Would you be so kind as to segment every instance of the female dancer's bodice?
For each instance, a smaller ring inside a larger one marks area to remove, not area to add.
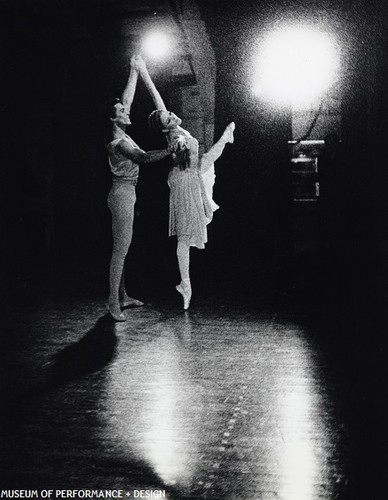
[[[182,151],[187,150],[189,155],[189,159],[188,164],[183,170],[198,170],[199,166],[198,141],[187,131],[180,127],[175,128],[177,129],[171,129],[166,135],[167,140],[169,144],[174,146],[174,149],[177,153]],[[182,170],[182,166],[180,165],[179,158],[178,154],[173,153],[172,156],[173,160],[173,164],[172,169],[178,169]]]

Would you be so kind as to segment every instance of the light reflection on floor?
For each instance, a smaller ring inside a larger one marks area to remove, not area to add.
[[[118,334],[125,353],[109,369],[101,407],[108,430],[103,429],[104,435],[114,436],[112,446],[119,446],[121,451],[146,461],[166,485],[178,483],[187,489],[195,474],[196,444],[199,438],[198,411],[203,406],[186,362],[182,338],[186,342],[190,337],[190,325],[187,321],[187,317],[182,317],[178,324],[178,334],[171,324],[155,322],[147,318],[148,329],[141,323],[137,325],[137,329],[127,337],[129,324],[124,328],[118,325]],[[140,336],[145,330],[145,336]]]
[[[320,436],[324,437],[326,448],[332,449],[331,445],[327,446],[330,441],[330,429],[326,429],[319,413],[315,410],[319,397],[313,384],[314,378],[312,361],[306,345],[302,342],[290,354],[293,360],[293,373],[289,374],[286,384],[287,388],[279,399],[278,404],[280,412],[280,421],[282,437],[284,444],[282,456],[282,476],[283,474],[281,497],[291,500],[308,500],[315,497],[317,486],[327,483],[328,479],[326,472],[325,458],[319,455],[319,449],[320,443],[314,442],[314,436]],[[283,360],[279,360],[280,365]]]
[[[175,484],[187,492],[195,492],[196,496],[217,495],[235,500],[237,495],[259,494],[265,491],[285,500],[312,500],[330,492],[340,471],[328,467],[336,452],[335,443],[331,442],[330,416],[325,408],[325,389],[314,370],[314,359],[311,348],[298,327],[277,323],[275,318],[254,320],[232,315],[205,317],[200,313],[169,316],[142,309],[134,312],[130,321],[117,327],[119,356],[107,372],[101,405],[102,434],[110,437],[110,445],[131,456],[139,457],[150,465],[165,484]]]

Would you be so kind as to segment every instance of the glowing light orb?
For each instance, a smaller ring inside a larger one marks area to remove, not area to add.
[[[147,34],[144,39],[142,44],[143,54],[151,58],[158,59],[162,59],[169,55],[171,51],[171,42],[170,38],[165,32],[156,31]]]
[[[258,62],[253,92],[274,102],[303,106],[315,101],[335,81],[339,64],[338,56],[334,40],[326,33],[314,30],[306,26],[284,28],[271,33],[264,42],[258,55]]]

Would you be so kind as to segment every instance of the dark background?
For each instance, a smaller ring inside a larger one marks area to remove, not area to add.
[[[209,228],[209,243],[205,251],[192,251],[193,307],[202,299],[220,301],[223,297],[249,302],[259,309],[267,306],[310,316],[316,314],[322,323],[322,337],[316,341],[325,343],[325,336],[335,340],[330,355],[343,379],[345,405],[354,423],[350,437],[354,477],[364,480],[362,494],[353,498],[380,499],[386,492],[386,433],[386,338],[388,229],[386,140],[387,94],[387,53],[385,1],[372,0],[315,2],[241,1],[228,3],[203,0],[201,6],[217,59],[216,116],[216,136],[230,119],[236,122],[235,142],[217,163],[215,199],[221,206]],[[106,128],[105,100],[121,94],[128,76],[131,39],[123,40],[119,34],[120,17],[113,1],[53,0],[18,1],[4,0],[0,1],[1,71],[1,112],[2,116],[0,242],[1,305],[20,307],[21,318],[25,301],[30,305],[41,298],[62,295],[68,301],[83,295],[104,300],[108,295],[108,268],[111,249],[110,215],[105,202],[111,182],[103,140]],[[340,245],[331,256],[322,251],[301,254],[296,252],[287,141],[290,137],[290,117],[286,110],[272,110],[252,96],[248,80],[253,41],[263,28],[287,17],[304,18],[323,19],[336,29],[343,48],[342,113],[342,146],[344,169],[341,181]],[[127,269],[129,293],[146,300],[167,297],[175,305],[174,286],[178,279],[174,240],[168,238],[168,162],[142,167],[138,188],[138,213]],[[145,149],[162,147],[161,139],[148,131],[145,120],[153,104],[140,84],[131,111],[133,124],[128,133]],[[157,82],[166,103],[174,110],[175,89],[167,80]],[[373,489],[384,493],[373,496]]]
[[[222,206],[209,227],[209,243],[205,252],[192,251],[192,280],[204,282],[202,289],[211,293],[218,290],[252,294],[281,294],[298,287],[331,295],[338,289],[364,291],[358,300],[364,300],[367,289],[369,300],[385,304],[387,245],[387,177],[384,156],[386,113],[386,20],[383,2],[260,2],[245,0],[237,4],[224,2],[200,2],[217,59],[216,118],[216,135],[220,134],[227,121],[234,120],[237,126],[235,143],[217,163],[216,201]],[[104,297],[107,292],[107,272],[111,248],[110,217],[106,202],[110,179],[103,139],[106,128],[105,101],[121,93],[129,73],[130,38],[123,41],[119,34],[120,16],[109,1],[1,1],[2,97],[3,134],[1,183],[3,207],[1,218],[2,233],[1,266],[3,289],[8,296],[19,293],[68,289],[78,292],[91,290]],[[287,16],[296,19],[306,16],[314,20],[323,17],[337,28],[343,49],[342,139],[346,170],[343,203],[347,208],[342,223],[343,245],[334,284],[322,276],[321,256],[315,254],[299,255],[295,252],[293,238],[293,218],[287,141],[290,137],[290,117],[286,110],[269,108],[251,95],[249,82],[250,60],[254,40],[265,26],[274,25]],[[128,266],[129,287],[140,296],[163,293],[172,288],[178,276],[175,259],[175,242],[167,237],[168,213],[167,162],[142,167],[138,190],[138,213]],[[140,83],[132,109],[132,125],[129,132],[144,149],[162,148],[161,139],[149,133],[145,120],[153,104]],[[174,111],[174,87],[161,79],[157,86]]]

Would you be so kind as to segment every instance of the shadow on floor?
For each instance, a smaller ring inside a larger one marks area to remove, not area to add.
[[[115,322],[108,313],[98,319],[96,323],[88,333],[79,341],[64,348],[63,350],[56,354],[52,364],[48,368],[48,375],[47,380],[49,387],[61,385],[71,381],[77,380],[91,373],[102,369],[114,358],[117,339],[114,328]]]
[[[53,360],[45,365],[39,373],[22,374],[23,384],[10,385],[3,395],[4,411],[2,417],[7,425],[13,427],[21,423],[26,415],[26,408],[33,406],[50,392],[67,383],[78,380],[102,369],[114,358],[117,340],[114,328],[115,323],[108,313],[98,319],[93,327],[78,341],[66,347],[55,355]]]

